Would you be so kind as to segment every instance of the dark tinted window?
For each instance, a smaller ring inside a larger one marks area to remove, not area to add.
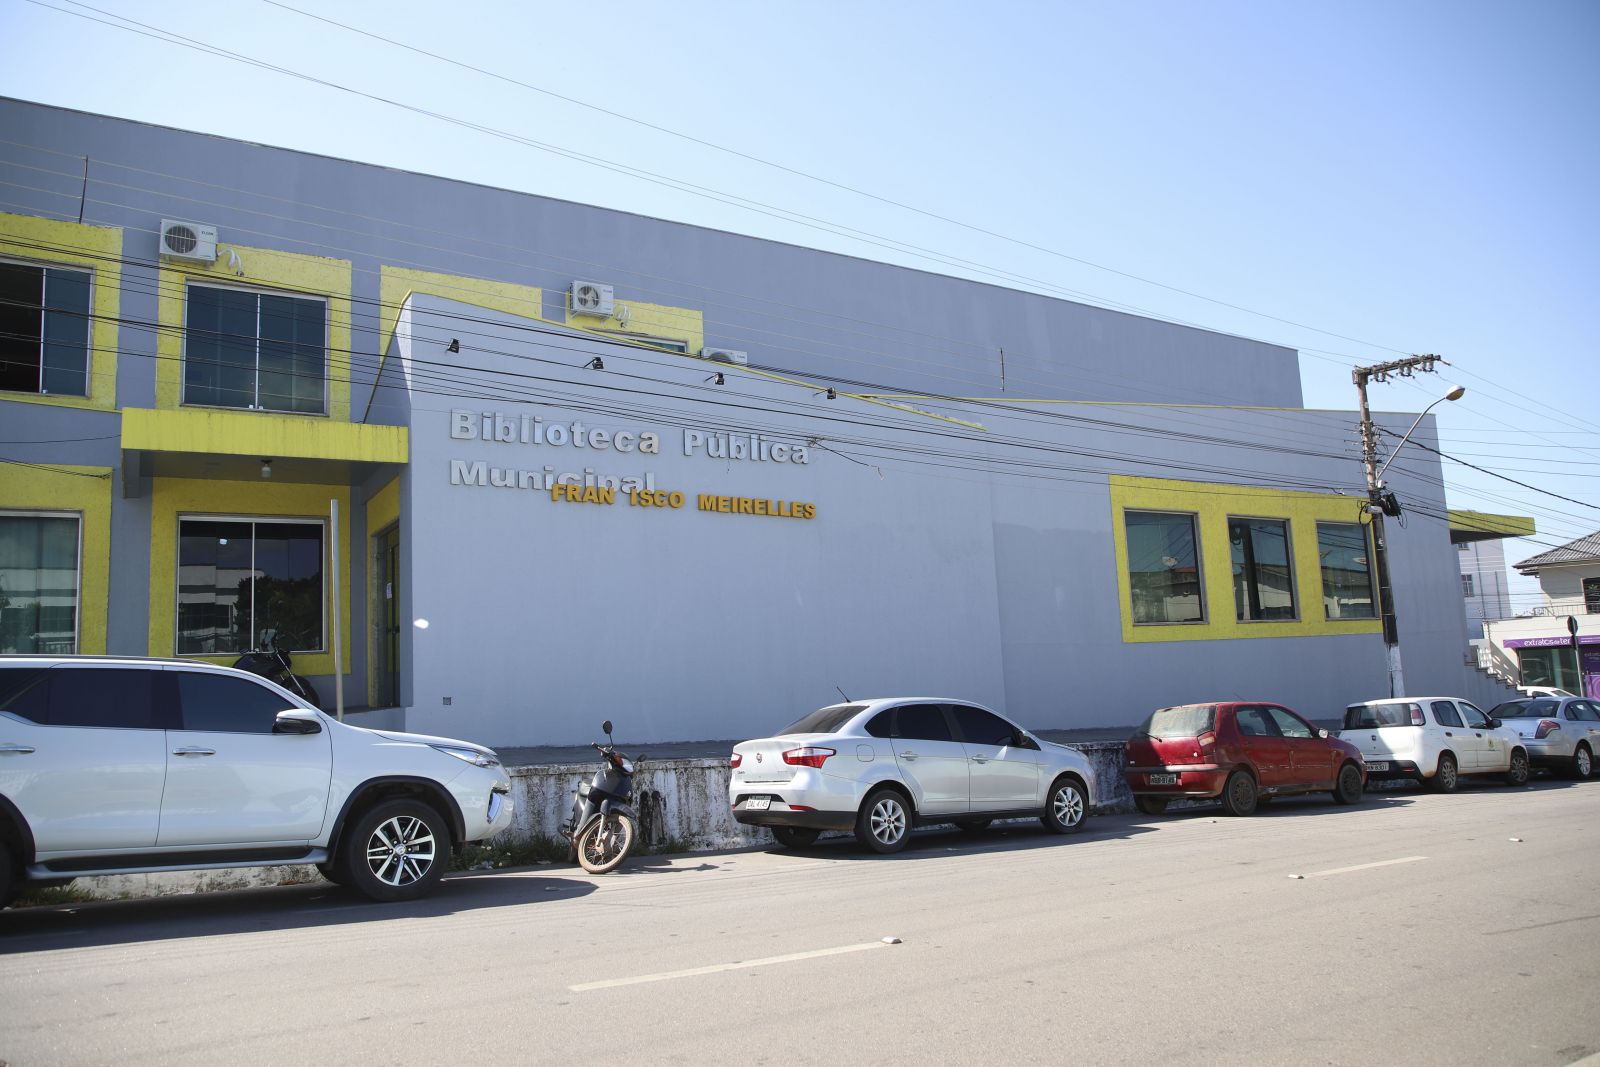
[[[1214,729],[1215,705],[1190,705],[1160,709],[1152,713],[1136,731],[1134,735],[1160,739],[1194,737],[1203,732]]]
[[[0,711],[8,711],[36,723],[46,723],[48,719],[48,687],[39,683],[47,671],[42,668],[0,668]]]
[[[176,675],[182,710],[183,730],[271,733],[278,712],[294,707],[291,702],[260,684],[228,676],[186,671]]]
[[[1436,723],[1443,726],[1460,727],[1464,725],[1453,703],[1449,701],[1433,701],[1430,706]]]
[[[1581,721],[1600,721],[1600,708],[1591,701],[1574,701],[1569,710],[1576,712],[1576,718]]]
[[[49,701],[49,724],[57,726],[139,729],[156,728],[152,709],[151,690],[153,671],[126,669],[56,668],[48,671]]]
[[[1506,701],[1496,706],[1488,713],[1493,717],[1502,719],[1515,718],[1539,717],[1539,713],[1531,709],[1532,702],[1525,699]]]
[[[868,735],[880,738],[890,738],[894,736],[893,730],[894,720],[894,708],[879,713],[870,720],[865,728]]]
[[[1266,709],[1275,722],[1280,733],[1285,737],[1300,738],[1310,738],[1315,737],[1315,731],[1296,716],[1284,709],[1271,707]]]
[[[899,738],[935,741],[954,741],[941,706],[932,704],[903,705],[896,710],[895,736]]]
[[[776,736],[795,734],[832,733],[864,709],[866,705],[856,704],[845,704],[822,708],[783,728]]]
[[[1239,734],[1248,737],[1267,737],[1278,736],[1278,730],[1266,708],[1253,706],[1237,708],[1235,718]]]
[[[1470,704],[1463,702],[1459,705],[1461,712],[1469,726],[1487,728],[1489,725],[1487,716],[1481,710]]]
[[[965,705],[951,705],[962,739],[973,744],[991,746],[1009,746],[1015,742],[1016,729],[1008,722],[985,710]]]

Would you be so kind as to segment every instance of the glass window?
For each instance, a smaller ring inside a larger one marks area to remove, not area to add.
[[[55,726],[135,729],[140,728],[155,728],[151,695],[153,671],[133,669],[56,668],[46,672],[49,691],[49,724]]]
[[[1582,579],[1582,589],[1586,614],[1600,614],[1600,577],[1591,577]]]
[[[320,651],[323,647],[323,525],[319,522],[302,522],[240,519],[182,519],[179,524],[178,653],[182,655],[226,654],[273,647],[274,640],[280,640],[292,651]]]
[[[1488,718],[1481,710],[1464,701],[1459,704],[1461,713],[1467,725],[1476,728],[1485,728],[1489,726]]]
[[[323,414],[327,357],[325,300],[191,284],[188,289],[184,367],[184,403],[314,414]]]
[[[971,744],[1002,747],[1013,745],[1016,739],[1016,730],[1012,724],[985,710],[967,705],[950,705],[963,740]]]
[[[1433,714],[1434,720],[1438,725],[1456,727],[1464,727],[1464,724],[1453,703],[1449,701],[1433,701],[1430,706]]]
[[[1198,539],[1193,515],[1128,511],[1124,514],[1133,619],[1134,623],[1175,623],[1204,621],[1204,610],[1198,559]]]
[[[1461,574],[1462,591],[1465,598],[1471,598],[1475,595],[1474,590],[1474,576],[1470,574]]]
[[[196,731],[271,733],[277,713],[297,706],[263,685],[243,679],[192,671],[177,672],[177,682],[182,714],[182,729]]]
[[[1545,686],[1562,689],[1568,692],[1582,692],[1582,678],[1578,669],[1577,658],[1571,647],[1529,648],[1516,650],[1522,686]]]
[[[896,709],[895,734],[896,738],[935,741],[954,741],[942,706],[934,704],[914,704],[901,706]]]
[[[1195,737],[1204,732],[1214,729],[1215,705],[1191,705],[1160,709],[1152,713],[1134,732],[1134,736],[1161,739]]]
[[[1269,737],[1278,735],[1277,728],[1266,708],[1252,706],[1238,708],[1235,716],[1238,732],[1244,736],[1258,736]]]
[[[1317,527],[1325,614],[1328,619],[1372,619],[1376,614],[1366,526],[1356,523],[1319,523]]]
[[[861,704],[846,704],[822,708],[783,728],[776,736],[783,736],[793,734],[833,733],[866,707]]]
[[[86,396],[88,391],[89,340],[91,272],[0,261],[0,390],[57,395]]]
[[[48,722],[48,686],[36,685],[46,673],[46,668],[0,667],[0,711],[10,712],[32,722],[43,724]]]
[[[1314,730],[1306,723],[1297,716],[1281,708],[1269,707],[1265,710],[1270,714],[1276,724],[1278,730],[1284,737],[1293,738],[1312,738],[1316,736]]]
[[[79,519],[76,515],[0,512],[0,653],[70,654],[76,652],[79,587]]]
[[[1241,621],[1293,620],[1296,616],[1288,525],[1282,520],[1230,518],[1228,526],[1231,553],[1236,616]]]
[[[1579,712],[1578,717],[1580,721],[1600,721],[1600,707],[1591,701],[1582,701],[1580,702],[1575,702],[1579,707]]]
[[[1372,703],[1348,706],[1344,719],[1344,729],[1366,729],[1419,726],[1424,722],[1420,705],[1413,703]]]

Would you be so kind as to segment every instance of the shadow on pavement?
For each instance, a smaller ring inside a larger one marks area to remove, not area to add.
[[[292,929],[310,929],[400,918],[435,917],[479,910],[573,899],[593,893],[596,886],[581,878],[554,877],[534,870],[455,874],[443,880],[430,896],[408,903],[373,903],[326,883],[174,895],[125,901],[102,901],[10,909],[0,912],[0,955],[29,952]]]
[[[1067,848],[1078,842],[1124,839],[1153,832],[1155,828],[1130,822],[1127,816],[1092,816],[1081,831],[1069,834],[1058,834],[1045,830],[1037,819],[996,822],[983,831],[968,833],[949,826],[932,826],[915,830],[905,849],[897,853],[881,855],[862,847],[851,834],[829,834],[807,848],[786,848],[775,844],[764,850],[776,855],[788,854],[834,860],[880,860],[894,862],[945,857],[951,854],[983,854]]]

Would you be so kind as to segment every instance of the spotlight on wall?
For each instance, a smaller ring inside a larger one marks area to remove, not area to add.
[[[586,369],[599,370],[604,370],[604,365],[603,360],[598,355],[589,361],[585,366]]]
[[[837,399],[837,394],[834,388],[830,387],[826,390],[825,398],[829,400]]]
[[[722,372],[718,372],[704,380],[719,386],[725,384],[724,374]]]
[[[452,338],[446,350],[449,353],[460,353],[460,344],[459,339]]]
[[[262,479],[269,479],[272,477],[272,471],[271,460],[265,458],[261,460],[260,475]]]

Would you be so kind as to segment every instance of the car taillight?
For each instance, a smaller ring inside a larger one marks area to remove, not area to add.
[[[820,768],[828,758],[836,754],[835,749],[813,746],[805,746],[788,750],[782,753],[782,758],[785,763],[791,765]]]
[[[1198,735],[1196,740],[1199,746],[1205,747],[1216,744],[1217,739],[1216,734],[1210,731],[1206,731]]]
[[[729,764],[730,768],[738,768],[742,762],[742,755],[738,753],[733,753],[730,758]]]
[[[1410,722],[1412,726],[1422,726],[1426,725],[1424,717],[1420,707],[1416,706],[1412,706],[1410,710]]]
[[[1553,732],[1560,729],[1560,723],[1556,721],[1546,719],[1539,722],[1534,735],[1535,739],[1543,739]]]

